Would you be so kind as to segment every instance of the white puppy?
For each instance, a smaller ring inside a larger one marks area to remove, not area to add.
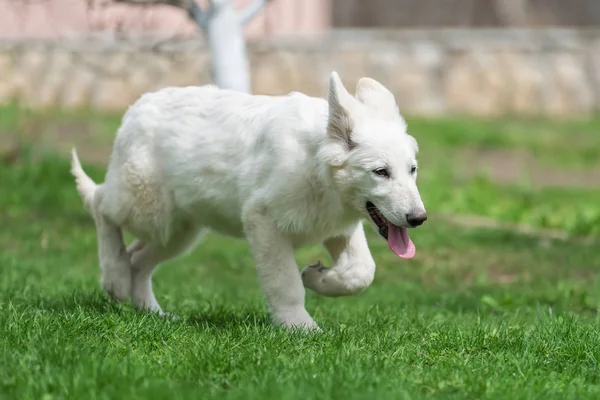
[[[406,125],[390,92],[374,79],[363,78],[358,82],[355,97],[346,91],[337,73],[330,74],[328,99],[313,98],[297,93],[281,96],[257,96],[219,89],[213,86],[168,88],[144,95],[126,112],[116,138],[105,182],[97,185],[85,174],[74,150],[72,165],[78,191],[96,223],[102,284],[106,291],[120,300],[131,298],[133,305],[163,314],[152,290],[151,277],[158,264],[173,258],[196,245],[206,231],[211,230],[227,235],[248,238],[260,281],[273,319],[285,327],[318,328],[304,306],[306,287],[326,296],[342,296],[358,293],[370,285],[374,277],[375,265],[364,235],[362,219],[371,219],[397,256],[411,258],[416,250],[406,230],[425,222],[426,213],[416,185],[416,140],[406,133]],[[294,257],[294,248],[322,242],[335,262],[332,268],[315,265],[307,267],[300,273]],[[129,247],[125,248],[122,230],[127,230],[138,238]]]

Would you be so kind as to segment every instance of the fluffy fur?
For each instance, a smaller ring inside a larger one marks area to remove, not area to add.
[[[416,184],[416,141],[406,133],[406,124],[399,114],[393,95],[379,83],[369,78],[360,79],[353,97],[346,90],[334,71],[330,76],[328,99],[313,98],[297,93],[281,96],[257,96],[219,89],[213,86],[168,88],[144,95],[126,112],[117,135],[104,184],[95,184],[84,172],[73,149],[72,173],[76,177],[77,189],[96,223],[102,286],[119,300],[131,299],[136,306],[160,313],[161,309],[152,291],[151,276],[157,265],[175,257],[194,247],[208,230],[248,240],[271,314],[275,322],[286,327],[319,328],[304,307],[305,287],[327,296],[344,296],[360,292],[370,285],[376,268],[363,231],[362,220],[369,217],[365,207],[366,202],[373,201],[388,220],[400,226],[408,226],[407,215],[425,211]],[[296,247],[323,242],[335,263],[331,269],[319,264],[307,267],[300,273],[294,257]],[[138,238],[126,249],[122,234],[124,229]],[[387,179],[372,172],[385,167],[391,174]]]

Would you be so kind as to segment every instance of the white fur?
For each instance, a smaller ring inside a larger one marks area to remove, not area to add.
[[[330,77],[329,100],[292,93],[286,96],[259,96],[218,89],[214,86],[168,88],[144,95],[126,112],[116,138],[105,182],[97,185],[84,173],[74,150],[72,169],[80,195],[96,222],[102,282],[105,290],[121,301],[130,297],[135,306],[162,313],[152,291],[151,276],[157,265],[192,248],[208,229],[235,237],[247,237],[270,311],[275,321],[287,327],[318,328],[304,307],[305,287],[327,296],[351,295],[362,291],[371,284],[376,269],[362,228],[362,219],[367,218],[366,201],[374,201],[389,221],[406,226],[407,213],[424,210],[416,184],[416,174],[410,174],[417,150],[416,141],[406,133],[406,126],[389,91],[372,79],[362,78],[353,97],[346,90],[334,71]],[[294,259],[294,250],[300,246],[323,242],[335,262],[334,267],[308,266],[301,274]],[[127,230],[138,238],[126,249],[121,230]],[[389,180],[376,175],[372,170],[386,166],[393,175]]]

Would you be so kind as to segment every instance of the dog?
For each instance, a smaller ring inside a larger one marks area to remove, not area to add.
[[[135,307],[163,314],[152,290],[152,274],[158,265],[194,248],[208,231],[247,239],[272,320],[279,326],[303,330],[320,329],[305,308],[305,288],[330,297],[353,295],[363,291],[374,281],[375,263],[367,244],[362,222],[370,219],[395,254],[403,258],[413,258],[416,249],[406,230],[420,225],[428,218],[417,185],[417,141],[406,132],[407,126],[400,114],[393,94],[376,80],[366,77],[358,81],[354,97],[348,92],[335,71],[329,74],[328,98],[315,98],[296,92],[278,96],[254,95],[222,89],[212,86],[170,87],[142,95],[126,112],[118,130],[104,183],[97,184],[85,173],[73,147],[71,170],[84,205],[93,217],[96,226],[102,287],[120,302],[130,298]],[[335,264],[328,269],[319,262],[300,271],[294,257],[294,249],[311,244],[323,244]],[[124,229],[137,239],[126,248],[123,237]]]

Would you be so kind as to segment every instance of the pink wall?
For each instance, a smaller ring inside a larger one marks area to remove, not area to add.
[[[189,20],[184,12],[169,6],[160,6],[138,7],[101,0],[36,0],[32,1],[14,0],[12,1],[0,1],[0,39],[49,38],[69,38],[92,34],[121,31],[126,33],[148,34],[162,36],[186,36],[197,32],[196,26]],[[248,38],[279,35],[307,35],[327,31],[331,24],[331,0],[273,0],[260,15],[247,26]],[[237,6],[241,8],[253,0],[235,0]],[[199,0],[199,5],[205,5],[207,0]]]

